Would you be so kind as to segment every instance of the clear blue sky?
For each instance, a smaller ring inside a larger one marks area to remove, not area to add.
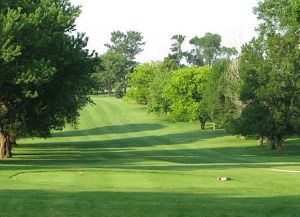
[[[133,30],[142,32],[146,45],[142,54],[139,55],[138,60],[143,62],[162,59],[168,54],[171,42],[171,36],[177,34],[182,34],[187,36],[186,48],[188,48],[188,40],[195,36],[202,36],[207,32],[217,33],[221,35],[225,46],[234,46],[238,48],[243,44],[248,41],[256,34],[255,29],[258,24],[256,17],[253,13],[253,7],[257,5],[257,0],[70,0],[74,5],[82,5],[82,13],[77,22],[77,30],[80,32],[85,32],[89,38],[89,49],[94,50],[101,54],[106,51],[104,44],[109,42],[110,38],[110,33],[117,30],[124,31]]]

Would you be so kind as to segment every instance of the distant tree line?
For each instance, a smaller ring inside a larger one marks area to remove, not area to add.
[[[94,92],[107,93],[110,95],[114,94],[117,97],[122,98],[126,93],[128,86],[130,76],[138,64],[135,57],[142,52],[145,44],[141,33],[134,31],[120,32],[122,31],[116,31],[111,33],[110,43],[104,45],[109,49],[98,58],[100,63],[98,66],[97,72],[92,76],[97,84]],[[215,60],[233,57],[238,54],[236,48],[221,47],[221,36],[217,34],[207,33],[202,37],[194,37],[188,42],[194,47],[189,51],[183,51],[182,46],[186,37],[182,35],[174,35],[172,38],[171,53],[164,59],[173,61],[178,66],[198,66],[211,65]]]
[[[104,54],[99,57],[99,61],[100,63],[97,68],[97,73],[94,74],[93,77],[95,81],[98,85],[95,89],[96,92],[107,92],[110,96],[113,92],[116,97],[122,98],[127,91],[129,75],[133,72],[134,67],[138,64],[136,61],[136,56],[143,51],[143,45],[145,45],[145,42],[143,42],[143,38],[140,32],[133,31],[129,31],[125,33],[120,31],[116,31],[111,33],[111,42],[104,45],[109,49]]]
[[[300,32],[300,1],[277,1],[267,0],[260,1],[255,11],[261,24],[258,28],[258,36],[242,47],[241,53],[237,55],[236,48],[221,47],[221,37],[217,34],[207,33],[202,37],[194,37],[189,41],[193,48],[189,51],[184,51],[182,47],[186,37],[180,34],[172,37],[171,51],[164,61],[148,63],[136,66],[129,76],[128,84],[129,88],[126,97],[133,99],[139,103],[147,105],[148,110],[152,112],[158,112],[167,116],[172,121],[190,121],[198,119],[203,130],[207,120],[212,121],[216,127],[223,128],[232,133],[248,137],[258,137],[261,146],[266,138],[270,149],[277,148],[278,152],[282,153],[282,142],[291,135],[300,135]]]

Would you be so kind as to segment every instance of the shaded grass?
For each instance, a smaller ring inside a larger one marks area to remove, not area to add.
[[[85,217],[97,216],[122,217],[141,216],[141,212],[144,217],[163,216],[182,217],[201,216],[206,217],[211,216],[220,217],[243,216],[258,216],[267,217],[271,216],[280,217],[282,212],[285,208],[285,204],[289,204],[290,210],[285,212],[284,217],[296,217],[300,211],[300,207],[296,201],[300,199],[299,196],[278,196],[272,198],[273,204],[269,204],[270,198],[266,197],[254,198],[255,197],[236,198],[229,195],[207,194],[178,193],[160,192],[112,192],[108,191],[74,192],[61,192],[30,190],[5,190],[0,192],[3,196],[16,195],[14,214],[18,216],[28,217],[35,216],[41,216],[41,213],[47,213],[47,216],[55,217],[60,216],[81,216]],[[7,206],[0,212],[5,216],[13,216]],[[35,209],[28,212],[31,208],[34,201]],[[59,198],[53,202],[52,198]],[[20,202],[24,206],[18,206]]]
[[[170,124],[151,114],[144,113],[143,106],[125,103],[120,100],[102,96],[94,98],[96,105],[87,107],[82,113],[79,130],[68,128],[62,132],[55,132],[52,139],[22,139],[18,148],[14,149],[15,156],[13,159],[0,161],[0,199],[6,203],[0,203],[0,216],[79,216],[191,216],[244,216],[298,216],[299,210],[298,202],[300,195],[300,174],[283,173],[271,171],[272,168],[300,170],[300,138],[293,138],[284,143],[285,153],[281,155],[257,146],[255,141],[241,139],[228,135],[222,130],[200,130],[197,123],[182,123]],[[229,182],[220,182],[215,178],[219,176],[230,176],[234,180]]]

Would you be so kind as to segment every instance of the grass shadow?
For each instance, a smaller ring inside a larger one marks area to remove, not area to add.
[[[35,167],[54,168],[67,167],[74,168],[78,167],[95,168],[130,169],[157,170],[189,170],[212,169],[253,168],[265,168],[272,167],[274,163],[278,166],[300,166],[300,160],[298,156],[300,155],[299,139],[287,141],[285,145],[287,151],[282,155],[278,155],[275,151],[271,151],[259,146],[239,146],[213,147],[197,145],[190,148],[187,143],[199,142],[207,139],[227,136],[223,131],[190,131],[192,132],[177,134],[170,134],[159,136],[150,136],[97,141],[60,142],[56,143],[47,143],[29,144],[23,145],[22,149],[27,150],[25,153],[16,154],[14,159],[2,161],[2,165],[6,165],[10,169],[32,169]],[[165,147],[156,150],[151,147],[162,145]],[[185,145],[179,148],[171,146],[184,143]],[[149,162],[149,165],[141,165],[142,162]]]
[[[36,190],[8,190],[2,189],[0,192],[0,199],[6,203],[0,203],[1,216],[10,217],[30,217],[41,216],[42,212],[44,217],[63,217],[67,216],[80,217],[96,216],[109,217],[202,217],[283,217],[292,217],[299,216],[300,210],[299,202],[300,196],[251,197],[246,195],[242,196],[237,196],[233,194],[214,194],[163,192],[122,192],[100,191],[76,191],[70,192],[66,191]]]
[[[110,134],[130,133],[135,132],[158,130],[162,129],[166,126],[159,124],[139,123],[134,123],[136,124],[116,125],[106,126],[89,129],[76,130],[70,131],[61,132],[57,132],[53,134],[53,137],[69,137],[97,135]]]

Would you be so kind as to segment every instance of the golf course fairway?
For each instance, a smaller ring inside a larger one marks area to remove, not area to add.
[[[213,131],[208,124],[207,130],[200,130],[199,123],[170,123],[154,114],[149,114],[143,106],[106,96],[93,96],[95,105],[90,105],[82,111],[77,130],[69,125],[63,132],[54,132],[53,137],[48,139],[23,139],[18,141],[19,146],[14,148],[14,158],[0,160],[0,217],[119,217],[270,217],[300,217],[300,171],[300,140],[292,137],[284,143],[284,153],[280,155],[263,147],[258,147],[256,140],[247,140],[226,134],[224,130]],[[231,177],[230,181],[219,181],[217,177]]]

